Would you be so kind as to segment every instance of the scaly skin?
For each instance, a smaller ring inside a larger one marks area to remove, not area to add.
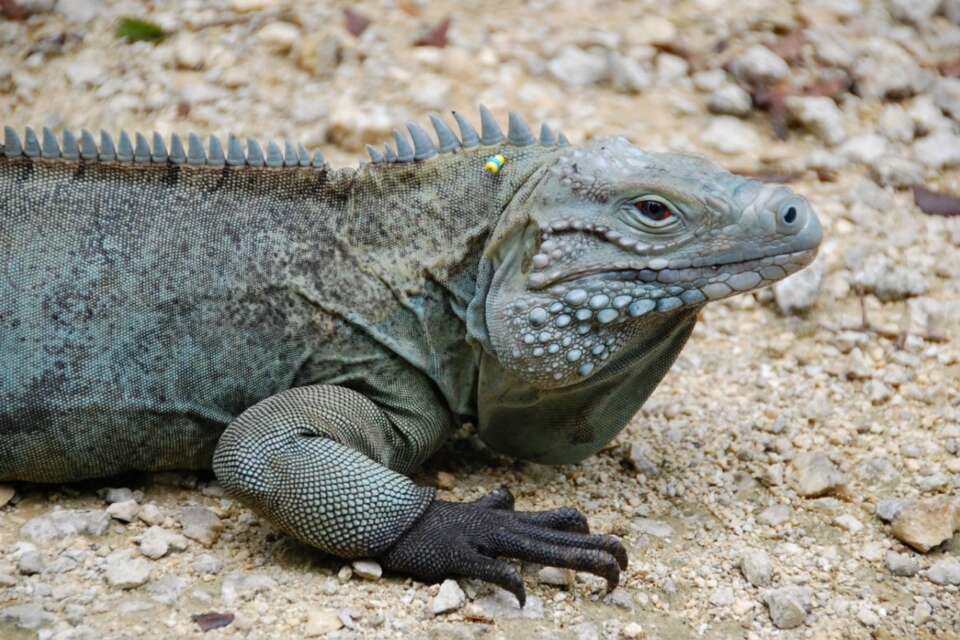
[[[537,144],[515,118],[506,141],[486,112],[481,140],[463,123],[461,141],[438,124],[439,156],[422,130],[411,126],[415,146],[398,137],[399,160],[337,170],[268,152],[266,168],[255,147],[244,157],[230,144],[225,165],[213,146],[207,163],[197,139],[183,156],[145,145],[92,148],[92,137],[59,149],[50,133],[40,146],[8,136],[0,155],[0,350],[0,480],[62,481],[135,470],[212,467],[225,489],[290,535],[342,557],[378,556],[387,568],[433,581],[452,575],[486,578],[524,597],[522,580],[499,555],[592,571],[616,585],[627,554],[616,538],[589,534],[585,518],[576,511],[516,512],[505,489],[474,503],[447,503],[405,477],[467,419],[491,447],[511,455],[547,463],[575,462],[599,450],[623,428],[666,373],[690,334],[703,303],[774,282],[811,261],[821,238],[817,218],[805,200],[781,186],[767,186],[723,171],[704,158],[643,152],[618,137],[575,147],[554,144],[550,133]],[[499,173],[483,168],[495,152],[507,158]]]

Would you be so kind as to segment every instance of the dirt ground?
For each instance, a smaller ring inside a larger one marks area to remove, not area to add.
[[[578,466],[545,467],[498,458],[480,449],[465,431],[417,476],[449,499],[471,499],[502,484],[513,489],[520,509],[575,506],[588,514],[594,529],[623,537],[631,564],[612,595],[592,576],[524,567],[529,598],[522,613],[505,593],[463,580],[449,612],[434,614],[439,588],[345,564],[292,542],[225,495],[212,477],[165,473],[62,486],[0,485],[0,636],[7,638],[403,638],[960,638],[960,450],[960,218],[928,214],[914,204],[913,185],[960,195],[960,2],[850,0],[794,2],[763,0],[453,2],[406,0],[377,2],[0,0],[0,108],[0,125],[238,135],[301,141],[338,166],[360,161],[364,144],[382,142],[406,121],[487,104],[505,123],[507,109],[564,130],[572,142],[618,133],[647,148],[702,152],[735,171],[788,181],[815,205],[825,229],[821,259],[784,287],[710,304],[679,361],[632,424],[603,452]],[[153,21],[168,34],[162,42],[129,42],[114,35],[122,15]],[[223,626],[204,633],[193,615],[224,613]]]

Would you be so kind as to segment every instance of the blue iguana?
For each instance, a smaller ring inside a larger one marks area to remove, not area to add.
[[[645,152],[618,136],[574,146],[544,125],[538,137],[512,112],[505,137],[490,111],[481,107],[481,132],[456,112],[459,135],[434,114],[436,141],[416,123],[357,169],[334,169],[301,146],[200,137],[118,136],[26,131],[24,138],[6,127],[0,163],[0,480],[60,482],[140,470],[211,468],[224,488],[281,531],[339,557],[378,557],[387,569],[429,581],[463,575],[497,583],[525,600],[522,579],[504,557],[589,571],[616,585],[628,555],[617,537],[589,533],[586,517],[573,508],[520,513],[505,487],[469,504],[446,501],[406,477],[462,424],[473,422],[482,441],[498,452],[542,463],[575,463],[598,451],[621,431],[663,378],[688,338],[704,303],[770,284],[811,262],[822,237],[818,219],[807,201],[787,188],[732,175],[699,156]]]

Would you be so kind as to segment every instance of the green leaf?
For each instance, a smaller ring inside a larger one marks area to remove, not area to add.
[[[119,21],[115,32],[117,37],[122,38],[132,42],[141,41],[152,42],[156,43],[161,41],[168,35],[158,24],[148,21],[133,17],[122,17]]]

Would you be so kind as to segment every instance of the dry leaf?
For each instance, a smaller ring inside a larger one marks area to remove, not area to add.
[[[788,121],[785,100],[787,96],[794,94],[793,87],[786,82],[782,82],[775,85],[752,87],[750,92],[755,106],[768,112],[773,131],[777,138],[781,140],[786,139],[788,131]]]
[[[945,77],[949,77],[960,78],[960,58],[949,61],[943,62],[939,66],[940,73]]]
[[[835,74],[828,76],[819,76],[802,90],[802,95],[811,96],[821,96],[835,98],[844,93],[848,93],[852,85],[850,78],[846,74],[840,75]]]
[[[0,17],[11,20],[23,20],[30,16],[31,12],[28,8],[21,5],[15,0],[0,0]]]
[[[927,214],[941,216],[960,216],[960,198],[952,195],[933,191],[920,186],[912,186],[915,205]]]
[[[235,617],[233,613],[226,613],[209,612],[193,615],[191,618],[199,627],[203,632],[224,627],[228,625],[233,621]]]
[[[371,20],[367,16],[360,12],[348,7],[343,10],[345,21],[345,26],[348,32],[357,38],[371,25]]]
[[[451,18],[446,18],[419,37],[413,42],[414,46],[430,46],[442,48],[447,46],[448,42],[448,30],[451,23]]]
[[[803,47],[807,41],[805,32],[801,29],[788,33],[771,45],[770,49],[790,65],[794,65],[802,62],[802,55]]]

